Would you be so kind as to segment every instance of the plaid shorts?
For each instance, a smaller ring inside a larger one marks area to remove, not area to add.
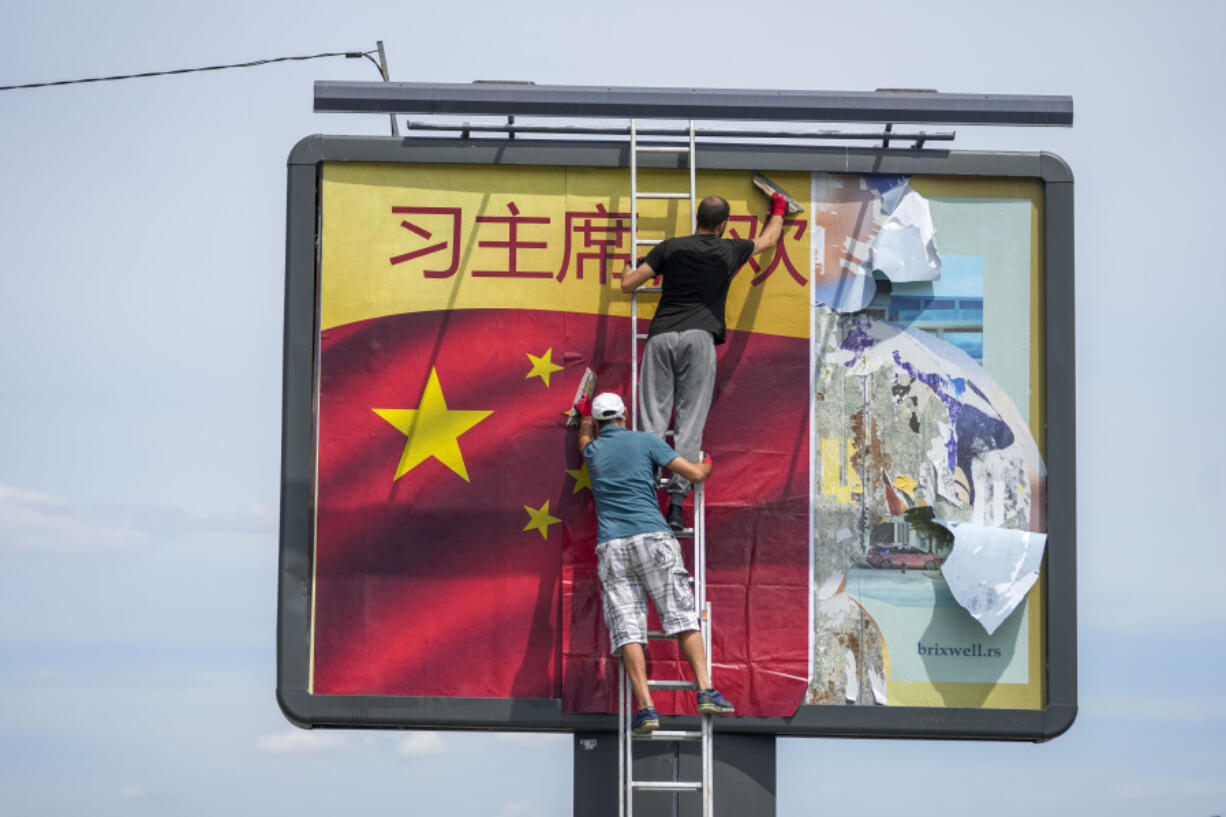
[[[693,594],[677,540],[670,532],[659,531],[609,540],[597,545],[598,571],[602,586],[603,615],[610,637],[612,655],[618,655],[622,646],[628,643],[646,643],[647,596],[651,596],[665,633],[671,635],[699,628]]]

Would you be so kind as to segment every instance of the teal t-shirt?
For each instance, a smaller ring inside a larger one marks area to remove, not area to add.
[[[657,470],[678,456],[675,450],[653,434],[629,430],[617,425],[608,425],[599,431],[597,438],[588,444],[582,452],[588,468],[598,520],[598,542],[656,531],[668,531],[669,527],[660,511],[656,490]]]

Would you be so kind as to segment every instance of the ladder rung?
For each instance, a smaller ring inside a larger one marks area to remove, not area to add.
[[[698,685],[696,681],[672,680],[649,680],[648,685],[649,689],[672,690],[698,690]]]
[[[635,245],[653,245],[661,243],[663,239],[642,239],[640,238],[635,240]]]
[[[672,640],[677,637],[674,635],[669,635],[662,630],[648,630],[647,637],[650,639]]]
[[[645,199],[691,199],[690,192],[640,192],[635,195],[636,198]]]
[[[662,286],[641,286],[636,291],[637,293],[644,294],[653,294],[662,292]]]
[[[641,790],[668,791],[701,791],[704,784],[700,781],[632,781],[631,785],[634,789]]]
[[[689,153],[690,149],[688,145],[653,145],[649,146],[636,146],[637,152],[650,153]]]
[[[702,738],[702,731],[674,730],[656,730],[650,733],[639,735],[634,735],[634,740],[677,741],[700,741]]]
[[[650,337],[648,333],[636,333],[635,337],[639,340],[646,340]]]

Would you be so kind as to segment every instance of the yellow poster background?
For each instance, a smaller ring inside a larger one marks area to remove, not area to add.
[[[629,173],[623,169],[560,167],[325,163],[322,182],[321,327],[325,329],[391,314],[448,309],[516,308],[630,316],[630,298],[618,289],[624,260],[608,261],[603,284],[597,258],[584,259],[581,279],[578,255],[600,253],[594,242],[609,241],[607,254],[631,256],[629,231],[584,233],[584,228],[629,228],[629,218],[571,217],[568,230],[567,214],[630,213]],[[799,282],[782,263],[756,286],[751,282],[760,275],[748,266],[738,274],[728,295],[728,328],[793,337],[809,336],[807,288],[811,254],[806,213],[789,229],[781,249],[806,283]],[[767,200],[744,172],[709,171],[697,174],[697,197],[716,194],[728,199],[733,219],[729,231],[749,239],[752,217],[762,229]],[[687,200],[640,201],[640,237],[658,239],[691,233]],[[644,170],[639,173],[641,190],[688,191],[687,170]],[[515,250],[515,271],[533,273],[535,277],[496,276],[483,271],[509,270],[511,249],[493,244],[509,243],[509,223],[490,219],[549,219],[515,224],[517,241],[538,245]],[[810,209],[808,173],[778,174],[776,180]],[[658,296],[641,295],[638,316],[651,318]],[[395,212],[394,208],[459,210],[458,214]],[[395,264],[390,260],[445,243],[445,247]],[[754,260],[766,270],[773,255],[765,252]],[[643,246],[633,256],[643,256],[651,248]],[[458,220],[459,242],[453,241]],[[441,277],[455,263],[455,272]]]

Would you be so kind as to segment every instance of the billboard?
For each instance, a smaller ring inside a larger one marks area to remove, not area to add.
[[[786,221],[781,246],[750,261],[734,278],[728,301],[728,343],[719,347],[718,380],[704,443],[717,465],[707,489],[708,596],[713,608],[712,674],[743,716],[721,722],[722,730],[766,733],[1043,739],[1065,730],[1076,713],[1073,548],[1071,175],[1050,156],[713,145],[698,151],[697,195],[720,194],[732,205],[728,234],[752,239],[763,226],[763,200],[749,180],[760,169],[805,203],[806,213]],[[301,142],[290,158],[278,697],[288,717],[301,725],[556,729],[614,728],[616,677],[600,615],[591,490],[563,414],[586,367],[597,372],[601,389],[629,393],[633,327],[618,277],[631,256],[628,147],[610,143],[312,138]],[[658,200],[639,205],[641,235],[688,233],[688,204]],[[689,173],[671,156],[640,170],[640,189],[685,189]],[[686,677],[676,645],[652,643],[649,673],[659,679]],[[657,696],[661,714],[694,714],[688,695]],[[640,296],[641,332],[658,296]]]

